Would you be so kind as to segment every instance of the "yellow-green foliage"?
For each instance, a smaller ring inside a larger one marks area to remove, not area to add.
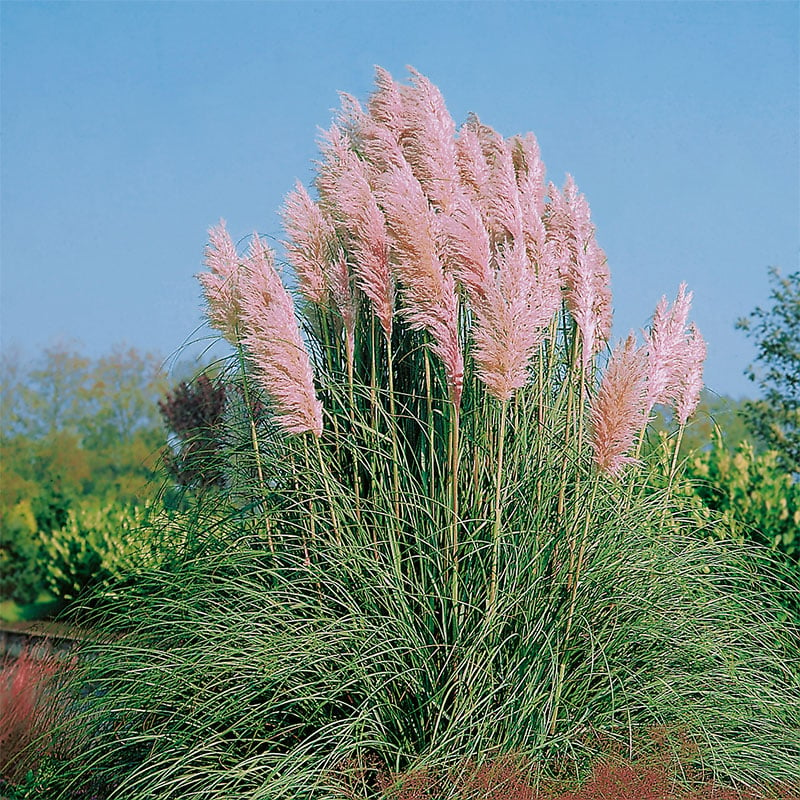
[[[63,527],[42,535],[41,557],[40,565],[48,589],[57,597],[68,600],[75,598],[86,586],[106,585],[161,565],[169,555],[180,550],[186,539],[187,526],[178,524],[174,514],[161,511],[155,514],[149,506],[126,506],[110,504],[102,506],[86,506],[70,509],[67,522]]]
[[[694,494],[709,508],[721,513],[727,535],[740,539],[755,539],[785,553],[796,560],[800,558],[800,484],[780,466],[776,451],[757,453],[749,442],[743,441],[732,451],[724,447],[720,436],[716,434],[712,448],[694,454],[686,463],[686,476],[691,480]]]
[[[18,502],[0,514],[0,600],[9,599],[27,601],[34,600],[42,588],[41,577],[35,568],[40,543],[35,516],[29,500],[25,499]]]

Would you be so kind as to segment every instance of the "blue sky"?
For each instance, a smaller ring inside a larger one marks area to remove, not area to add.
[[[737,396],[753,392],[742,373],[754,350],[733,322],[768,299],[767,266],[797,269],[800,244],[798,62],[798,4],[794,2],[68,2],[46,3],[5,1],[0,6],[2,20],[1,347],[19,347],[29,356],[58,339],[79,341],[88,353],[101,354],[120,341],[168,355],[180,347],[203,320],[195,274],[201,269],[207,228],[224,216],[235,238],[256,230],[277,240],[281,234],[277,211],[296,178],[310,182],[319,127],[328,127],[341,90],[366,99],[377,63],[402,79],[411,64],[438,85],[457,123],[473,111],[504,135],[534,131],[551,179],[560,185],[569,171],[587,197],[612,272],[617,336],[645,325],[662,293],[673,297],[682,279],[695,293],[693,317],[709,342],[706,382],[712,390]]]

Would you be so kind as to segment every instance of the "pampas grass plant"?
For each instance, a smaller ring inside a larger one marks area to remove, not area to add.
[[[472,116],[458,132],[437,89],[416,71],[405,85],[379,69],[376,91],[365,108],[349,96],[324,142],[315,195],[298,185],[284,207],[288,257],[296,275],[298,296],[291,298],[263,241],[240,257],[221,226],[213,230],[204,285],[211,321],[233,345],[232,378],[248,388],[231,429],[244,443],[228,461],[228,508],[220,500],[197,539],[206,543],[178,570],[144,575],[131,598],[117,592],[96,623],[114,637],[87,652],[85,677],[97,690],[81,713],[89,744],[47,787],[50,797],[65,797],[91,779],[117,798],[200,798],[329,799],[378,797],[386,788],[376,776],[477,769],[507,754],[588,764],[587,731],[598,731],[627,748],[654,725],[693,741],[695,769],[734,784],[800,780],[798,633],[782,624],[754,555],[708,544],[668,489],[651,491],[635,454],[654,401],[675,404],[684,424],[697,400],[704,345],[687,320],[689,297],[682,286],[671,314],[663,303],[642,346],[632,337],[605,362],[612,317],[608,267],[594,236],[588,205],[570,178],[563,192],[546,183],[534,137],[504,138]],[[456,797],[456,778],[440,797]]]

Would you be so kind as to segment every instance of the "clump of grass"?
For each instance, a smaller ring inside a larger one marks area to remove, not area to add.
[[[672,491],[678,441],[668,442],[669,485],[652,492],[635,456],[654,402],[670,402],[684,425],[697,401],[705,344],[687,320],[690,297],[682,286],[672,309],[662,300],[643,346],[631,337],[603,362],[610,330],[608,271],[583,199],[570,178],[563,192],[545,184],[535,139],[503,137],[472,118],[457,135],[436,88],[415,72],[411,86],[400,86],[381,70],[367,110],[350,100],[326,140],[315,202],[301,186],[287,200],[288,251],[303,299],[297,305],[278,277],[273,256],[257,237],[241,258],[222,226],[213,230],[203,279],[211,319],[236,349],[231,368],[243,390],[230,436],[235,447],[225,477],[229,508],[215,496],[215,524],[203,523],[193,540],[206,544],[177,571],[154,571],[108,598],[97,624],[121,637],[87,649],[88,679],[99,690],[81,714],[91,740],[47,787],[51,797],[64,797],[91,778],[114,786],[118,798],[342,798],[344,772],[358,779],[346,790],[368,799],[388,790],[379,775],[443,776],[470,764],[484,777],[511,752],[527,759],[585,758],[585,733],[591,728],[625,744],[653,726],[683,730],[696,747],[690,760],[713,777],[742,785],[800,778],[797,631],[783,624],[755,555],[705,543]],[[437,786],[437,800],[458,797],[458,781]]]
[[[747,559],[720,558],[718,547],[675,535],[669,543],[637,527],[610,502],[574,605],[575,626],[563,682],[559,684],[566,615],[572,605],[567,585],[540,578],[535,543],[520,553],[513,592],[507,591],[505,569],[495,617],[465,616],[457,635],[448,636],[434,614],[450,598],[447,584],[416,593],[373,558],[372,541],[348,549],[347,558],[320,546],[310,567],[301,553],[273,567],[267,550],[239,550],[222,559],[197,557],[181,575],[155,575],[140,586],[138,607],[118,606],[112,623],[132,632],[120,643],[91,650],[91,673],[99,694],[82,723],[97,734],[82,759],[99,779],[124,777],[120,797],[321,797],[337,797],[342,762],[382,766],[386,771],[448,770],[468,757],[479,764],[511,751],[546,760],[561,752],[581,759],[586,729],[591,725],[623,744],[651,725],[682,726],[696,743],[695,765],[729,781],[744,783],[797,779],[796,677],[791,673],[791,643],[764,601],[766,590],[746,571]],[[560,684],[563,715],[551,734],[553,699]],[[363,797],[374,796],[379,786],[365,780]]]

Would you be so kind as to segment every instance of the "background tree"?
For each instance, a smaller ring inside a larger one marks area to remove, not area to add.
[[[755,341],[758,353],[754,362],[746,371],[747,377],[757,385],[762,394],[760,399],[749,401],[744,404],[743,415],[754,435],[769,448],[778,451],[781,464],[791,472],[800,472],[800,270],[784,277],[777,268],[770,268],[772,306],[768,308],[757,307],[749,316],[738,321],[736,325]]]
[[[142,493],[148,494],[147,484],[153,476],[156,464],[164,448],[164,432],[159,420],[157,408],[158,398],[167,391],[169,383],[158,356],[128,347],[119,346],[93,363],[90,375],[91,383],[86,401],[86,409],[91,412],[84,425],[84,446],[90,455],[92,474],[96,482],[116,497],[142,500]]]
[[[76,349],[75,344],[60,342],[46,348],[35,362],[29,363],[18,350],[3,353],[0,396],[2,400],[2,435],[6,438],[19,435],[38,440],[60,432],[77,431],[83,418],[87,417],[86,410],[82,408],[89,393],[90,377],[90,361]]]
[[[158,355],[116,346],[109,354],[93,360],[85,356],[73,344],[58,344],[47,348],[38,359],[29,364],[20,352],[4,352],[0,372],[0,445],[3,455],[0,464],[0,514],[26,498],[36,505],[47,505],[48,495],[68,504],[70,498],[89,496],[132,501],[143,500],[163,447],[164,435],[156,404],[169,385]]]

